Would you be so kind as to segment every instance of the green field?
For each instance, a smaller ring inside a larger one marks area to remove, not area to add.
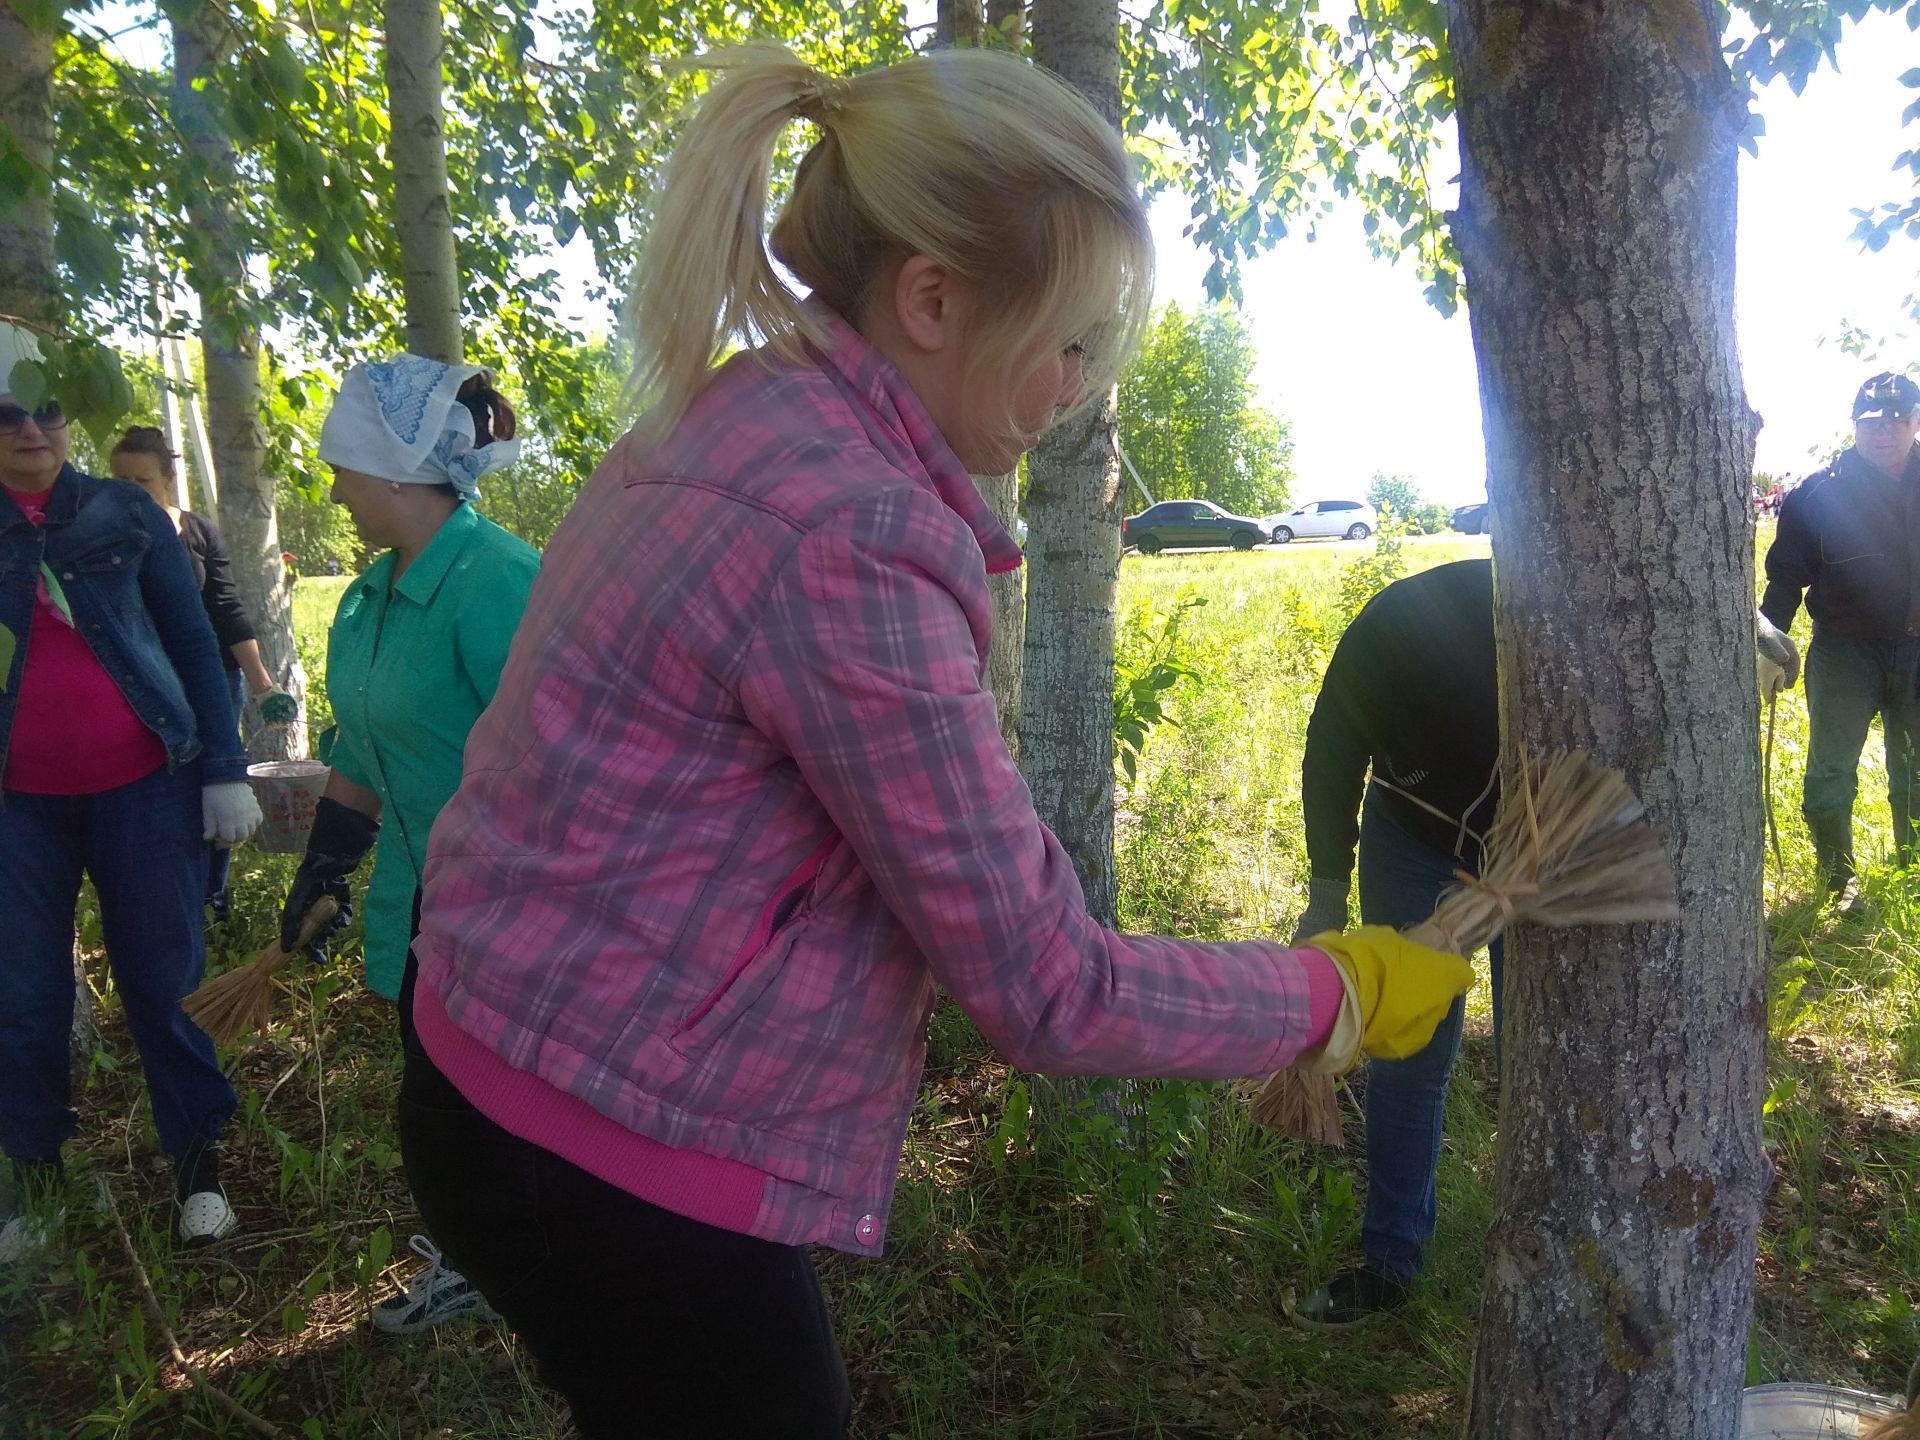
[[[927,1082],[907,1145],[889,1255],[880,1263],[827,1255],[822,1264],[854,1382],[859,1436],[1438,1437],[1457,1433],[1471,1356],[1496,1119],[1486,994],[1480,988],[1449,1109],[1439,1236],[1411,1306],[1359,1337],[1329,1338],[1292,1329],[1280,1310],[1285,1293],[1318,1283],[1350,1253],[1364,1174],[1356,1153],[1314,1152],[1256,1131],[1225,1087],[1166,1082],[1143,1090],[1144,1125],[1116,1143],[1099,1112],[1073,1112],[1002,1065],[951,1007],[936,1015]],[[0,1435],[167,1436],[249,1433],[188,1391],[98,1195],[108,1186],[179,1346],[225,1393],[296,1435],[546,1437],[566,1428],[506,1331],[458,1324],[408,1342],[374,1339],[363,1321],[415,1226],[390,1126],[398,1066],[391,1014],[346,964],[298,975],[271,1034],[233,1062],[246,1106],[231,1135],[229,1189],[246,1228],[216,1248],[188,1256],[170,1243],[169,1174],[145,1118],[134,1053],[116,1019],[86,1079],[64,1249],[0,1301]],[[1785,867],[1766,874],[1775,950],[1768,1136],[1782,1169],[1763,1237],[1751,1375],[1897,1389],[1920,1338],[1908,1300],[1920,1275],[1915,1079],[1920,1070],[1920,883],[1875,871],[1881,923],[1837,927],[1808,903],[1812,860],[1796,817],[1806,718],[1797,690],[1780,704],[1772,785]],[[1150,730],[1136,778],[1121,787],[1118,836],[1124,925],[1215,938],[1285,935],[1305,898],[1297,778],[1304,729],[1321,669],[1349,614],[1384,577],[1375,548],[1296,545],[1286,550],[1129,558],[1123,566],[1120,661],[1128,673],[1170,660],[1193,671],[1168,692],[1172,721]],[[247,851],[221,963],[249,954],[269,938],[291,860]],[[302,580],[294,593],[304,655],[313,656],[342,581]],[[1869,855],[1885,855],[1888,824],[1875,740],[1862,809]],[[1405,541],[1399,562],[1411,569],[1487,550],[1484,538]]]

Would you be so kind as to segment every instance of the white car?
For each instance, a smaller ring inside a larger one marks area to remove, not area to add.
[[[1360,501],[1335,499],[1311,502],[1287,513],[1266,516],[1262,522],[1275,543],[1284,544],[1296,539],[1315,538],[1342,538],[1352,540],[1364,540],[1374,533],[1378,522],[1373,506]]]

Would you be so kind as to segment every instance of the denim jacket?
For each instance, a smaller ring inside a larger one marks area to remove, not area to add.
[[[53,570],[66,596],[76,626],[133,709],[164,744],[170,769],[201,760],[203,785],[245,779],[248,760],[239,740],[217,646],[183,547],[166,513],[133,483],[88,477],[68,463],[56,480],[39,528],[10,500],[0,496],[0,621],[14,641],[0,694],[0,767],[3,771],[20,694],[42,560]]]

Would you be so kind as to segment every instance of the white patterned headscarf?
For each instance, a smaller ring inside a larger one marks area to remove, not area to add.
[[[451,484],[464,499],[476,495],[479,477],[513,462],[521,448],[517,438],[476,447],[473,417],[456,393],[469,378],[484,373],[478,366],[448,364],[403,352],[384,362],[356,364],[349,370],[319,435],[320,460],[391,482],[407,484]]]

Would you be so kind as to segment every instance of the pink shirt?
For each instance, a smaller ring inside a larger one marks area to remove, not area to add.
[[[594,475],[549,547],[494,699],[469,738],[461,787],[437,820],[426,861],[416,1020],[426,1049],[475,1105],[504,1127],[668,1207],[762,1238],[877,1254],[924,1058],[925,1030],[937,988],[945,988],[1012,1064],[1047,1073],[1262,1076],[1326,1034],[1330,961],[1272,942],[1201,943],[1121,934],[1091,920],[1074,871],[1005,749],[982,677],[992,631],[986,573],[1018,566],[1020,555],[898,371],[838,321],[828,351],[801,368],[746,353],[727,362],[663,444],[626,436]]]
[[[21,793],[65,795],[97,794],[146,777],[166,763],[165,746],[141,720],[81,635],[54,603],[43,578],[39,586],[20,682],[21,688],[0,788]],[[5,486],[5,492],[35,526],[41,525],[50,492],[20,492]]]

